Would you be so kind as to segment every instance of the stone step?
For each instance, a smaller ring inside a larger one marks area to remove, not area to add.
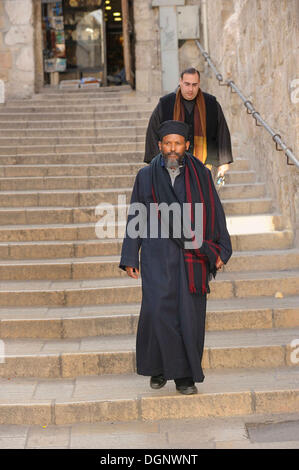
[[[202,449],[299,449],[299,413],[289,412],[287,413],[255,413],[233,416],[219,416],[195,417],[175,419],[160,419],[148,421],[138,420],[110,422],[76,423],[58,425],[49,424],[42,427],[35,425],[0,425],[1,441],[2,449],[9,449],[13,447],[19,449],[89,449],[96,449],[100,464],[123,463],[130,467],[133,459],[137,458],[137,462],[142,461],[138,456],[136,449],[162,449],[162,451],[141,450],[139,455],[143,457],[145,464],[166,464],[178,462],[194,463],[203,460],[204,451],[197,451]],[[189,449],[181,452],[172,449]],[[47,456],[47,464],[49,464],[50,451]],[[77,463],[79,455],[74,453]],[[56,463],[56,455],[52,453],[53,457]],[[128,453],[126,449],[134,449]],[[248,465],[249,453],[246,457]],[[171,449],[169,453],[164,449]],[[218,457],[223,458],[223,453]]]
[[[2,259],[28,259],[78,257],[112,255],[119,255],[121,249],[122,239],[120,230],[118,239],[94,239],[95,233],[95,228],[94,224],[82,224],[75,227],[59,226],[44,227],[40,226],[31,227],[25,226],[17,228],[15,226],[3,227],[0,226],[0,251]],[[234,251],[247,251],[276,250],[284,249],[292,247],[293,243],[293,234],[290,230],[272,231],[262,233],[240,234],[231,234],[232,245]],[[230,222],[229,216],[226,222]]]
[[[0,122],[19,121],[22,128],[27,123],[45,121],[55,121],[55,128],[62,122],[68,121],[72,122],[74,121],[81,124],[89,120],[94,120],[94,122],[102,120],[113,120],[115,121],[127,119],[149,119],[152,113],[151,109],[146,109],[142,108],[138,110],[134,109],[130,110],[111,110],[113,111],[96,110],[92,112],[69,112],[54,112],[36,113],[38,112],[30,113],[23,113],[19,112],[15,113],[3,113],[0,107]]]
[[[16,253],[19,251],[16,245],[19,245],[20,253],[29,252],[34,249],[37,257],[50,256],[55,256],[51,250],[57,251],[60,257],[69,256],[64,254],[75,251],[80,256],[93,256],[112,255],[119,254],[124,231],[124,227],[120,230],[116,230],[120,238],[116,239],[107,239],[103,240],[95,239],[95,224],[73,224],[68,226],[64,225],[30,226],[26,225],[22,226],[0,226],[0,244],[1,250],[5,253],[11,252]],[[239,251],[250,251],[270,249],[277,250],[289,248],[293,246],[294,236],[292,231],[288,230],[274,230],[266,232],[243,234],[234,234],[230,231],[233,249]],[[227,218],[227,222],[230,223],[230,218]]]
[[[96,279],[118,277],[127,275],[124,271],[119,269],[119,256],[108,256],[100,257],[95,256],[86,258],[61,258],[50,260],[45,259],[15,260],[10,258],[6,261],[2,259],[0,262],[0,280],[28,280],[28,281],[41,279],[46,280]],[[263,252],[234,252],[234,253],[228,265],[223,267],[223,272],[232,272],[261,271],[270,270],[282,271],[290,269],[299,269],[299,249],[277,250],[274,257],[272,251]]]
[[[2,208],[11,207],[34,207],[53,206],[68,207],[73,206],[77,207],[92,205],[96,205],[100,203],[107,202],[117,205],[119,196],[125,197],[129,203],[132,191],[131,186],[130,188],[81,190],[57,190],[54,192],[50,190],[46,191],[30,190],[13,192],[5,191],[0,192],[0,205]],[[220,191],[221,200],[237,198],[241,199],[245,198],[260,198],[264,197],[265,189],[265,184],[261,183],[256,183],[252,184],[226,184]]]
[[[35,306],[45,307],[96,305],[123,303],[136,303],[141,301],[141,279],[135,280],[125,277],[81,280],[63,280],[59,281],[43,280],[33,280],[29,283],[25,281],[2,281],[0,287],[0,304],[4,307]],[[241,272],[237,275],[233,272],[220,272],[211,283],[211,293],[208,298],[215,299],[225,299],[254,297],[258,291],[260,296],[273,296],[280,292],[283,296],[292,295],[297,295],[299,290],[299,270],[293,270],[275,271]]]
[[[62,425],[76,423],[89,423],[133,421],[147,421],[171,419],[186,419],[249,415],[257,418],[265,413],[274,416],[279,413],[295,413],[299,411],[298,373],[292,368],[284,368],[220,370],[207,370],[205,382],[198,384],[199,394],[191,396],[184,396],[175,391],[174,383],[170,380],[162,390],[152,390],[149,386],[149,378],[135,375],[107,375],[95,377],[79,377],[75,380],[71,379],[44,379],[22,378],[0,379],[3,399],[0,406],[0,423],[7,425],[13,424],[32,425]]]
[[[99,95],[103,94],[110,95],[110,93],[120,93],[118,94],[127,93],[137,93],[133,91],[130,85],[123,84],[119,86],[120,85],[113,85],[96,87],[91,89],[87,87],[83,88],[74,88],[67,86],[64,82],[61,87],[52,85],[45,85],[37,94],[33,95],[33,98],[51,98],[56,95],[58,97],[70,96],[74,96],[78,97],[87,95],[91,93],[94,94]]]
[[[84,164],[62,164],[58,165],[45,163],[33,165],[28,164],[22,165],[17,164],[1,165],[1,159],[0,162],[0,177],[45,176],[87,176],[109,174],[107,175],[128,174],[137,174],[139,169],[147,165],[143,161],[143,152],[136,153],[140,160],[135,162],[133,158],[131,162],[119,161],[114,162],[110,159],[109,163],[89,163],[84,155]],[[237,160],[232,165],[231,163],[230,171],[248,171],[247,164],[246,166],[247,161]]]
[[[83,337],[92,337],[118,335],[129,335],[136,334],[140,308],[140,304],[98,305],[93,306],[52,308],[48,307],[12,307],[0,308],[0,336],[2,340],[9,339],[31,338],[42,339],[67,339]],[[209,300],[207,304],[206,331],[247,330],[269,330],[281,328],[299,328],[299,297],[295,296],[279,298],[273,297],[252,297],[245,300],[234,298],[227,300]]]
[[[32,131],[43,131],[45,135],[49,130],[66,128],[64,129],[102,129],[116,127],[128,127],[137,126],[146,127],[148,124],[148,118],[144,119],[127,119],[94,120],[96,119],[73,120],[45,121],[24,121],[16,122],[8,119],[6,122],[1,122],[1,129],[13,130],[18,129]]]
[[[68,177],[73,176],[90,176],[113,175],[126,175],[135,174],[146,164],[140,161],[131,163],[126,162],[112,163],[107,163],[76,165],[51,165],[47,164],[37,165],[6,165],[0,166],[0,177],[35,177],[40,176],[44,177],[51,176],[64,176]]]
[[[4,361],[0,365],[0,377],[75,378],[82,375],[89,376],[111,374],[131,374],[135,372],[135,344],[136,340],[135,335],[119,335],[115,336],[93,337],[54,340],[34,339],[6,339],[4,343]],[[290,328],[286,329],[255,330],[231,331],[206,331],[202,366],[204,370],[215,369],[223,369],[288,367],[294,368],[298,375],[298,368],[293,360],[293,339],[299,337],[299,328]]]
[[[29,165],[35,166],[44,165],[71,165],[69,166],[87,164],[85,165],[102,164],[116,164],[137,162],[139,163],[143,162],[144,154],[144,148],[138,151],[134,150],[108,151],[88,152],[56,153],[47,153],[8,155],[0,155],[0,163],[1,167],[7,165],[16,167],[20,165],[28,166]],[[249,169],[240,167],[239,170],[244,170]]]
[[[95,96],[93,97],[90,95],[85,98],[83,97],[75,98],[77,97],[67,97],[50,99],[34,100],[9,100],[2,109],[4,112],[12,108],[24,110],[31,109],[39,110],[39,109],[47,107],[51,110],[53,108],[65,108],[74,107],[83,109],[87,107],[98,107],[110,105],[124,104],[129,105],[134,105],[137,107],[150,104],[153,107],[150,99],[143,97],[136,98],[126,94],[120,94],[112,93],[108,96]]]
[[[82,176],[44,177],[28,177],[24,178],[20,177],[16,178],[0,178],[0,190],[14,190],[12,191],[31,189],[64,189],[62,188],[76,189],[108,188],[119,187],[117,188],[132,186],[134,182],[135,176],[133,175],[117,175],[115,176],[108,175],[104,176]]]
[[[117,136],[95,137],[56,137],[16,138],[0,138],[0,149],[5,149],[10,147],[14,148],[18,148],[21,146],[30,147],[31,146],[35,147],[40,146],[67,145],[71,142],[73,146],[77,144],[82,145],[103,144],[118,143],[121,148],[122,142],[125,141],[125,143],[138,142],[144,142],[144,136],[137,136],[136,133],[133,135]]]
[[[136,137],[134,142],[112,143],[106,143],[98,144],[100,143],[90,144],[76,144],[64,145],[60,144],[48,146],[36,145],[19,146],[15,147],[12,146],[0,147],[0,155],[7,156],[11,155],[15,156],[22,155],[39,155],[55,153],[57,154],[66,153],[80,153],[83,159],[82,153],[91,153],[106,152],[130,151],[134,152],[139,151],[144,151],[144,143],[138,140],[140,137]]]
[[[67,154],[65,153],[58,154],[56,153],[52,154],[32,155],[28,154],[20,155],[0,155],[0,167],[5,172],[5,176],[9,176],[6,172],[10,166],[10,171],[12,171],[12,166],[15,168],[26,166],[31,166],[34,168],[44,168],[46,165],[51,170],[59,162],[59,167],[64,166],[71,168],[73,166],[83,167],[103,164],[120,165],[124,163],[130,163],[134,162],[143,163],[144,154],[144,150],[140,151],[127,151],[109,152],[87,153],[89,152]],[[249,160],[238,158],[230,165],[230,170],[239,171],[249,171]]]
[[[118,102],[114,103],[107,99],[105,100],[93,100],[90,104],[87,102],[75,104],[67,104],[62,101],[58,104],[51,103],[50,105],[45,104],[38,107],[34,101],[24,103],[24,106],[13,106],[12,101],[9,106],[5,106],[0,109],[1,113],[6,115],[15,114],[32,114],[36,112],[47,114],[62,112],[71,113],[85,113],[99,111],[103,112],[106,111],[117,112],[117,110],[122,111],[132,111],[138,108],[142,108],[143,110],[152,111],[154,107],[152,103],[140,99],[139,103],[134,100],[130,100],[126,102]]]
[[[98,206],[76,207],[71,207],[67,208],[62,206],[54,207],[42,206],[44,207],[16,208],[0,208],[0,225],[28,225],[33,224],[37,225],[52,224],[68,224],[93,223],[95,224],[101,220],[103,213],[97,213]],[[227,216],[239,214],[266,214],[271,210],[272,204],[272,200],[267,197],[262,199],[248,199],[222,200],[223,207]],[[121,218],[125,222],[127,213],[129,206],[129,198],[127,199],[126,195],[122,195],[119,205],[113,205],[107,198],[102,204],[108,204],[114,212],[115,219]],[[123,202],[128,204],[121,204]]]
[[[8,177],[0,178],[0,191],[11,191],[39,189],[91,189],[96,188],[100,189],[104,188],[123,187],[133,186],[135,175],[127,174],[128,175],[84,176],[65,176],[25,177]],[[227,184],[234,183],[251,183],[255,181],[256,175],[255,171],[235,171],[231,170],[226,177]]]
[[[146,126],[134,125],[136,126],[97,128],[75,128],[45,129],[37,130],[29,129],[7,130],[9,129],[0,130],[0,145],[17,145],[28,142],[32,142],[35,146],[37,141],[42,144],[59,140],[62,138],[67,139],[78,139],[81,137],[92,137],[96,138],[103,137],[103,138],[111,136],[118,137],[142,135],[144,138],[146,131]]]
[[[77,93],[72,93],[66,92],[66,88],[64,88],[55,93],[39,93],[34,95],[27,99],[11,99],[4,105],[7,106],[26,105],[26,103],[59,103],[66,101],[72,101],[76,103],[92,102],[94,100],[107,100],[115,98],[122,99],[127,99],[136,102],[140,101],[149,102],[154,102],[156,99],[136,92],[132,90],[124,90],[120,91],[116,89],[106,92],[100,91],[100,88],[80,89],[75,89]]]
[[[67,105],[63,104],[59,105],[45,106],[47,105],[36,107],[33,103],[31,106],[23,107],[6,107],[0,109],[0,115],[9,117],[11,115],[18,114],[22,116],[26,116],[30,115],[36,118],[38,114],[44,114],[47,120],[51,114],[52,116],[58,113],[63,114],[77,114],[77,120],[79,115],[92,114],[99,112],[103,113],[134,111],[153,111],[153,104],[142,103],[138,106],[135,102],[129,103],[120,103],[110,104],[108,100],[106,103],[93,104],[89,105],[86,104],[82,105]]]

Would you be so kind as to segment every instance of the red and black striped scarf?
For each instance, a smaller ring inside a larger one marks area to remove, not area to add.
[[[200,248],[190,249],[186,249],[184,236],[177,238],[173,238],[172,221],[169,217],[169,237],[183,249],[184,258],[190,293],[203,295],[210,292],[209,285],[209,280],[216,275],[216,261],[220,253],[220,247],[218,243],[219,233],[215,210],[215,203],[211,173],[203,164],[190,154],[185,153],[185,202],[190,203],[191,211],[191,229],[194,230],[194,203],[203,203],[203,242]],[[158,205],[163,202],[169,205],[175,202],[180,203],[169,180],[167,173],[161,164],[162,155],[158,154],[151,162],[152,186],[152,193],[154,201]],[[159,214],[160,220],[163,215],[159,210]]]

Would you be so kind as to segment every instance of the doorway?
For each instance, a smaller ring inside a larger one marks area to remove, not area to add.
[[[124,57],[124,50],[127,51],[128,40],[130,44],[130,53],[133,52],[134,43],[133,20],[132,14],[133,10],[133,2],[126,0],[41,0],[44,85],[55,85],[72,83],[80,85],[80,83],[96,83],[103,86],[127,83],[126,67],[128,69],[128,59]],[[125,6],[125,19],[123,18],[124,4]],[[132,68],[133,60],[130,61],[130,68]]]

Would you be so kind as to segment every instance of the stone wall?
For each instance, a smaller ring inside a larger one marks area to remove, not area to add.
[[[136,72],[136,90],[151,96],[157,96],[161,94],[162,84],[161,68],[160,45],[159,18],[159,9],[151,6],[152,0],[134,0],[134,11],[135,47],[135,58],[136,62],[135,66]]]
[[[135,53],[136,55],[136,89],[151,96],[161,96],[162,92],[161,52],[160,45],[159,11],[159,7],[152,7],[152,0],[134,0],[134,23],[136,39]],[[198,68],[202,67],[202,62],[196,45],[194,40],[187,40],[179,42],[179,69],[182,70],[191,66]],[[185,5],[200,5],[200,0],[185,0]]]
[[[208,0],[208,11],[209,54],[225,79],[232,79],[243,92],[252,102],[255,108],[274,130],[278,133],[299,159],[299,136],[298,103],[296,103],[294,86],[298,77],[296,45],[298,41],[299,10],[297,0]],[[246,109],[236,94],[232,94],[226,86],[220,87],[213,73],[202,75],[202,88],[217,96],[223,108],[233,136],[235,158],[239,153],[250,157],[253,166],[258,172],[261,181],[266,181],[269,195],[276,201],[275,209],[283,214],[286,227],[294,228],[299,233],[299,170],[294,166],[288,166],[283,152],[277,152],[270,134],[261,127],[256,127],[254,119],[246,113]]]
[[[26,97],[31,96],[34,91],[35,70],[34,59],[34,40],[32,0],[0,0],[0,79],[5,80],[6,98],[15,97]]]
[[[180,41],[179,46],[179,57],[180,71],[181,71],[189,67],[194,67],[201,72],[203,71],[203,62],[197,46],[194,39],[190,40]],[[201,0],[185,0],[185,6],[197,5],[201,5]],[[201,40],[201,37],[197,38]]]

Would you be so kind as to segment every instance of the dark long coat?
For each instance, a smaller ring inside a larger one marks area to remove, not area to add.
[[[204,376],[201,363],[204,345],[206,308],[206,295],[191,294],[189,291],[182,249],[173,240],[166,238],[137,238],[133,239],[125,236],[123,243],[120,264],[120,268],[124,269],[128,266],[139,268],[139,250],[141,249],[140,259],[142,284],[142,300],[136,342],[136,351],[137,373],[141,375],[150,376],[163,374],[166,380],[185,377],[192,377],[195,382],[203,382]],[[141,169],[137,174],[130,203],[140,202],[146,205],[149,212],[149,204],[153,203],[150,165]],[[217,193],[213,185],[216,208],[216,217],[220,233],[221,259],[226,264],[232,253],[231,242],[226,226],[225,215]],[[174,189],[180,202],[185,202],[184,166],[174,181]],[[169,185],[171,180],[169,176]]]

